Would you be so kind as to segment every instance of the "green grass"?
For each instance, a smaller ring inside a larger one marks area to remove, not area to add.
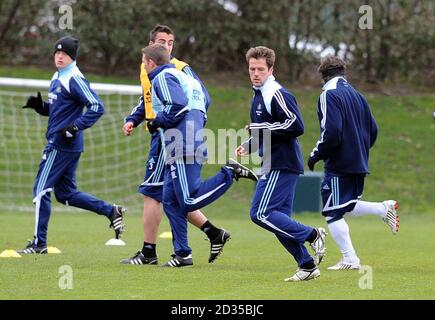
[[[397,236],[391,235],[384,224],[374,217],[348,219],[355,247],[363,264],[373,269],[373,289],[360,289],[359,284],[363,275],[357,271],[327,271],[326,267],[338,261],[340,254],[332,239],[328,237],[328,253],[325,262],[321,266],[321,277],[313,281],[301,283],[287,283],[282,280],[295,272],[296,264],[272,234],[253,224],[248,217],[248,208],[222,199],[206,211],[214,223],[229,230],[233,234],[223,253],[214,264],[207,264],[209,244],[200,230],[190,227],[190,244],[193,250],[194,264],[193,268],[170,269],[153,266],[127,266],[118,264],[120,259],[130,256],[139,249],[142,237],[141,219],[139,215],[127,215],[128,230],[124,237],[127,247],[107,247],[103,244],[112,234],[104,218],[88,213],[53,213],[50,224],[49,245],[58,247],[63,253],[56,255],[35,255],[14,259],[0,258],[0,299],[175,299],[241,299],[245,300],[294,299],[435,299],[435,258],[432,253],[435,241],[430,235],[435,227],[435,220],[428,215],[420,217],[402,215],[402,229]],[[0,217],[0,225],[14,227],[4,228],[0,236],[1,249],[21,248],[26,235],[32,235],[34,215],[22,213],[18,214],[2,213]],[[73,274],[73,290],[61,290],[58,285],[60,277],[59,268],[64,265],[72,266]],[[167,261],[172,250],[171,241],[166,239],[158,239],[158,249],[160,264]],[[303,223],[313,225],[324,225],[323,219],[319,215],[303,214],[296,217]],[[167,220],[163,219],[160,232],[169,230]]]

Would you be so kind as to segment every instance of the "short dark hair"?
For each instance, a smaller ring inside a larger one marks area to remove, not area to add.
[[[149,36],[151,42],[154,42],[157,34],[158,33],[162,32],[163,33],[174,35],[174,39],[175,38],[175,34],[174,32],[169,26],[165,25],[157,24],[150,32]]]
[[[165,47],[159,44],[152,44],[142,49],[142,53],[146,56],[146,58],[154,61],[158,66],[169,63],[170,59],[170,56]]]
[[[269,69],[274,66],[275,60],[275,53],[273,49],[268,48],[264,46],[258,46],[249,49],[246,54],[246,60],[249,65],[249,61],[251,58],[255,59],[259,59],[264,58]]]
[[[335,76],[340,75],[345,76],[346,64],[342,59],[337,56],[331,55],[329,55],[321,59],[320,64],[318,68],[318,72],[322,74],[322,78],[324,79],[331,78]]]

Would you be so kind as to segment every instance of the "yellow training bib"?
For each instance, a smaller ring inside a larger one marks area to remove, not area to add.
[[[147,71],[146,71],[143,62],[140,67],[140,79],[143,92],[145,112],[145,115],[146,119],[151,119],[155,118],[155,114],[152,108],[151,91],[151,83],[148,77]],[[188,64],[175,58],[172,58],[169,62],[175,65],[176,69],[181,70],[185,67],[189,65]],[[146,126],[143,127],[147,128]]]

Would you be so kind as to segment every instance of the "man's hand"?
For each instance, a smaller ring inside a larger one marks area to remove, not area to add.
[[[314,167],[317,161],[318,161],[316,157],[312,156],[308,159],[308,163],[307,163],[310,170],[311,171],[315,170],[314,169]]]
[[[246,156],[248,153],[246,149],[242,146],[240,146],[236,148],[234,152],[236,156]]]
[[[79,129],[73,124],[65,128],[61,131],[63,139],[67,142],[71,143],[75,138]]]
[[[148,131],[152,134],[158,130],[156,129],[160,128],[155,124],[154,120],[149,120],[148,119],[147,124]]]
[[[37,109],[41,109],[43,106],[43,102],[42,97],[40,92],[38,92],[37,97],[33,96],[28,97],[28,99],[25,106],[22,107],[23,109],[28,108]]]
[[[122,130],[125,136],[129,136],[131,135],[134,128],[134,126],[133,122],[126,122],[123,127]]]

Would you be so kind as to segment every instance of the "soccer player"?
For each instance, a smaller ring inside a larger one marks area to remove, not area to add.
[[[339,247],[343,257],[338,263],[328,269],[333,270],[360,269],[360,262],[351,241],[348,225],[344,219],[344,215],[349,216],[378,215],[385,221],[394,235],[399,231],[399,218],[397,214],[398,204],[394,199],[376,203],[358,200],[362,197],[365,176],[369,173],[368,161],[369,157],[369,150],[375,143],[378,131],[377,125],[365,98],[345,80],[345,62],[337,56],[329,56],[322,59],[318,70],[321,74],[324,83],[323,91],[318,100],[318,107],[317,112],[320,125],[320,138],[310,155],[308,163],[309,170],[313,170],[316,162],[324,160],[325,177],[321,185],[321,190],[323,205],[322,214],[326,219],[330,233]]]
[[[299,175],[303,173],[303,162],[301,150],[297,137],[303,134],[304,126],[295,97],[287,90],[278,83],[273,75],[275,59],[275,52],[270,48],[259,46],[248,50],[246,57],[249,68],[249,74],[253,87],[254,95],[251,106],[251,123],[247,126],[251,134],[251,138],[235,150],[236,156],[244,156],[257,151],[262,160],[262,176],[257,184],[252,203],[250,213],[252,221],[261,227],[275,234],[279,241],[294,258],[298,265],[298,269],[294,275],[284,280],[293,282],[304,281],[314,279],[320,276],[320,272],[317,266],[322,260],[326,250],[325,241],[326,234],[324,228],[313,228],[302,224],[291,218],[296,183]],[[309,254],[304,244],[305,240],[309,242],[315,253],[315,260]]]
[[[165,156],[160,139],[159,134],[156,132],[152,134],[150,148],[148,158],[146,165],[144,181],[139,187],[138,191],[144,196],[143,222],[144,232],[144,240],[142,250],[137,252],[133,257],[121,260],[121,264],[158,264],[156,249],[156,245],[158,230],[161,220],[162,215],[160,205],[162,198]],[[140,68],[141,71],[140,76],[143,93],[138,105],[126,119],[123,127],[123,131],[126,136],[130,135],[135,127],[142,123],[146,119],[154,119],[155,115],[151,103],[151,83],[143,63]],[[230,239],[230,233],[213,225],[204,215],[201,211],[196,210],[188,214],[188,221],[205,232],[210,241],[210,255],[208,261],[213,263],[222,251],[225,244]],[[175,38],[173,30],[169,27],[164,25],[157,25],[150,31],[150,37],[149,44],[157,43],[165,47],[170,56],[172,52]],[[210,104],[210,97],[204,85],[188,64],[173,57],[170,62],[175,65],[176,69],[180,70],[199,81],[205,96],[205,105],[207,109]]]
[[[50,192],[54,190],[55,197],[60,203],[92,211],[105,216],[110,220],[110,227],[114,229],[117,239],[124,229],[123,215],[125,211],[124,207],[109,204],[89,194],[77,190],[76,177],[76,171],[81,154],[84,150],[83,131],[95,124],[104,112],[103,104],[100,98],[90,87],[89,83],[77,67],[76,60],[79,41],[73,37],[67,36],[56,41],[54,48],[54,63],[58,70],[52,78],[48,94],[48,102],[44,102],[39,91],[37,97],[31,96],[23,108],[30,108],[44,116],[48,116],[48,125],[46,136],[48,142],[43,152],[33,190],[33,201],[35,205],[35,225],[34,238],[24,249],[17,251],[24,254],[47,253],[47,231],[51,210],[51,203]],[[87,110],[83,113],[85,106]]]
[[[204,126],[206,121],[206,103],[205,94],[199,81],[177,69],[170,62],[170,56],[166,49],[159,44],[152,44],[143,49],[143,62],[152,83],[152,106],[156,116],[154,120],[148,121],[147,126],[151,133],[158,132],[164,145],[165,160],[164,181],[162,200],[164,210],[170,222],[173,237],[174,255],[164,266],[169,267],[181,267],[193,265],[191,250],[188,244],[187,231],[187,217],[188,213],[199,209],[213,202],[225,193],[233,183],[233,179],[246,178],[257,181],[256,175],[249,169],[232,160],[224,166],[220,172],[204,181],[201,180],[201,170],[207,154],[205,142]]]

